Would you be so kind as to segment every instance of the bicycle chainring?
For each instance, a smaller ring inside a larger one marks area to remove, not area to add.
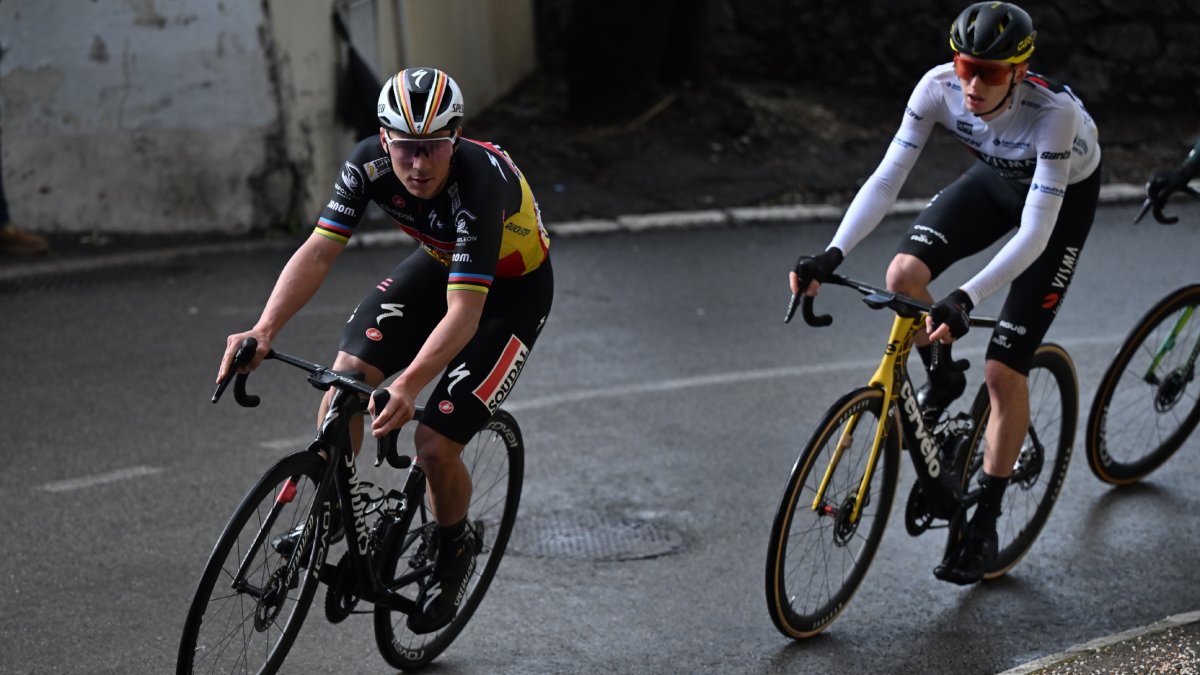
[[[914,481],[906,503],[905,514],[905,524],[906,530],[910,536],[918,536],[926,531],[933,523],[934,517],[919,481]]]
[[[356,576],[348,550],[342,557],[336,566],[332,578],[328,583],[328,589],[325,600],[325,617],[332,624],[337,624],[344,620],[354,611],[359,599],[354,593],[356,582]]]

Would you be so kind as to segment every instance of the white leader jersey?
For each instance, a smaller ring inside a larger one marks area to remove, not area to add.
[[[880,165],[857,193],[830,244],[846,254],[875,228],[895,202],[903,184],[937,123],[955,135],[976,157],[1002,177],[1029,186],[1017,232],[979,273],[961,287],[976,304],[1013,280],[1040,255],[1049,240],[1067,187],[1088,178],[1099,165],[1101,157],[1096,124],[1069,88],[1031,73],[1014,89],[1007,107],[996,118],[985,122],[965,108],[962,89],[952,63],[936,66],[924,75],[910,96],[902,123]]]

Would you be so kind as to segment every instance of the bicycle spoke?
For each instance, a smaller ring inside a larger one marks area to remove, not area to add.
[[[1163,463],[1180,447],[1200,421],[1200,382],[1195,373],[1197,354],[1200,349],[1200,319],[1194,311],[1200,301],[1200,284],[1177,289],[1157,303],[1133,329],[1102,378],[1091,410],[1086,437],[1089,466],[1099,478],[1113,484],[1125,484],[1139,480]]]
[[[883,451],[859,508],[858,521],[850,522],[870,459],[882,404],[882,391],[869,389],[850,394],[831,409],[797,461],[777,514],[769,548],[767,574],[768,602],[775,625],[789,637],[806,637],[822,630],[842,609],[863,578],[882,537],[895,486],[897,450]],[[846,422],[857,418],[855,435],[842,437]],[[838,451],[838,443],[845,441],[845,447]]]

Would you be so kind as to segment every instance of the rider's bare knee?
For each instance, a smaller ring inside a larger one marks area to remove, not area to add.
[[[418,460],[427,474],[436,475],[439,469],[445,464],[457,458],[458,451],[461,446],[445,436],[429,427],[423,424],[418,426],[414,434],[414,442]]]
[[[924,262],[912,255],[900,253],[895,256],[889,266],[886,275],[887,288],[892,291],[912,296],[918,296],[927,288],[931,278],[931,272]]]

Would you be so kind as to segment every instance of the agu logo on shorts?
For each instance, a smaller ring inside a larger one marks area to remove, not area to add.
[[[367,330],[365,334],[367,338],[373,341],[378,342],[383,339],[383,334],[378,328],[372,327]]]
[[[472,393],[477,398],[488,408],[489,412],[495,412],[504,401],[518,377],[528,356],[529,349],[514,334],[509,340],[500,358],[484,380]]]

